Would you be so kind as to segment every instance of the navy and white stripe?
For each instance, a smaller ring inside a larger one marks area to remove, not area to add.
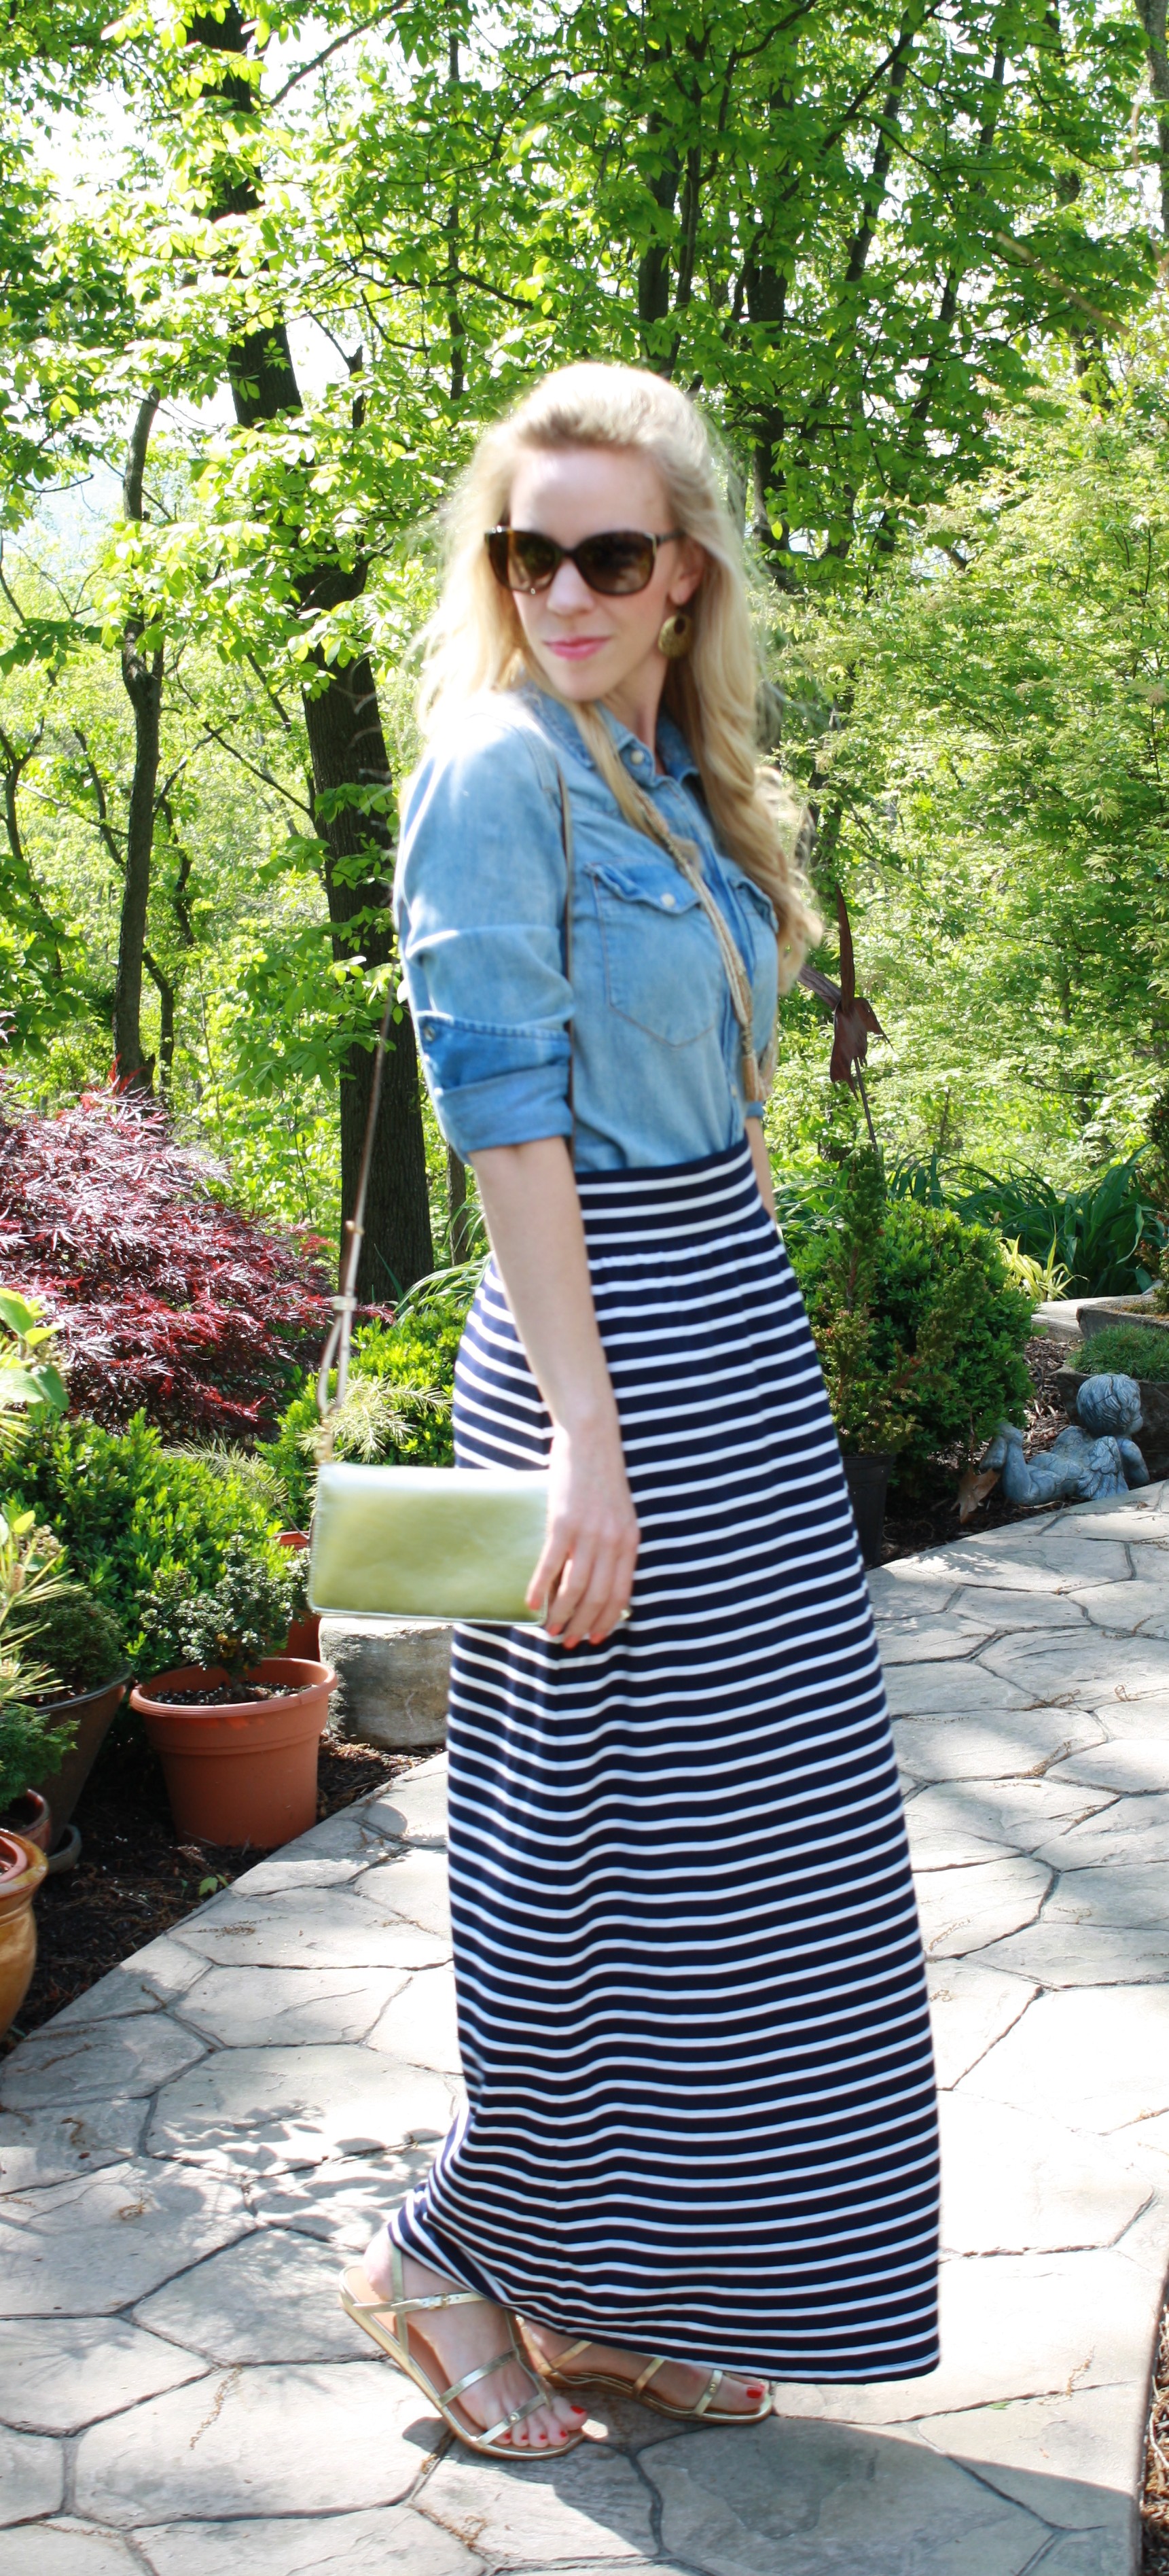
[[[537,2320],[627,2348],[802,2380],[850,2381],[921,2375],[936,2366],[937,2135],[928,2005],[899,1793],[874,1633],[835,1437],[801,1300],[742,1145],[687,1167],[578,1175],[598,1317],[615,1389],[642,1538],[631,1621],[601,1647],[565,1651],[537,1631],[463,1628],[456,1635],[450,1710],[451,1876],[460,2031],[470,2108],[392,2228],[407,2250]],[[467,1326],[455,1380],[459,1462],[538,1463],[547,1453],[549,1425],[494,1271],[488,1271]]]

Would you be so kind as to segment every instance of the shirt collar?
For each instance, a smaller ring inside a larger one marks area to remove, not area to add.
[[[522,688],[551,735],[587,758],[587,749],[570,707],[533,683],[524,682]],[[676,781],[699,776],[698,766],[681,730],[665,712],[659,714],[657,737],[658,757],[665,772]],[[617,719],[605,706],[598,709],[623,763],[635,772],[643,767],[645,747],[639,737]]]

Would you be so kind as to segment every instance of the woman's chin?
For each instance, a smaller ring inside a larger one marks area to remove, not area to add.
[[[541,669],[553,689],[562,696],[578,703],[600,700],[615,683],[606,672],[607,656],[600,654],[580,659],[550,654],[539,657]]]

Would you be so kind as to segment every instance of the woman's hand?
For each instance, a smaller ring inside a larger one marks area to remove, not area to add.
[[[628,1608],[640,1536],[624,1463],[617,1406],[597,1323],[578,1193],[565,1138],[557,1136],[482,1151],[473,1158],[491,1243],[516,1326],[552,1420],[551,1489],[546,1542],[526,1598],[533,1611],[545,1608],[547,1629],[569,1648],[585,1639],[601,1643]]]
[[[629,1606],[640,1535],[613,1412],[612,1422],[580,1430],[554,1429],[550,1462],[551,1486],[545,1546],[526,1597],[534,1611],[546,1603],[545,1627],[569,1649],[585,1638],[598,1645],[611,1633]]]

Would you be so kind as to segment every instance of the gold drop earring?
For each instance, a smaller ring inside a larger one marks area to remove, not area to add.
[[[693,638],[693,619],[686,610],[679,610],[672,613],[662,625],[657,641],[660,652],[669,660],[681,659],[689,652]]]

